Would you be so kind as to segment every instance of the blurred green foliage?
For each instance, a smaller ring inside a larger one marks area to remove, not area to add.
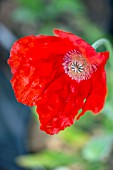
[[[73,155],[69,155],[62,152],[52,151],[48,150],[50,151],[45,150],[47,151],[42,152],[39,154],[34,154],[34,155],[32,154],[28,156],[18,157],[17,160],[16,160],[18,164],[20,164],[24,167],[29,167],[27,168],[31,167],[32,168],[40,166],[44,166],[50,168],[56,167],[60,165],[60,166],[65,165],[71,164],[76,162],[75,156],[74,158]]]
[[[40,166],[43,166],[51,170],[54,167],[59,167],[63,165],[68,167],[76,165],[77,167],[73,170],[105,170],[110,169],[110,166],[113,166],[112,159],[113,161],[113,152],[112,154],[113,146],[113,75],[113,56],[111,56],[106,68],[108,80],[108,94],[105,106],[101,113],[97,117],[88,112],[78,121],[72,127],[68,128],[64,131],[59,133],[56,137],[63,143],[65,147],[70,148],[71,155],[66,152],[63,148],[59,153],[51,147],[51,150],[44,150],[43,152],[26,156],[22,156],[17,158],[16,162],[21,166],[28,168],[32,168]],[[92,44],[96,40],[100,38],[107,37],[112,38],[104,32],[101,28],[91,21],[87,13],[87,8],[83,0],[49,0],[16,0],[17,4],[17,8],[13,11],[11,17],[13,21],[17,24],[24,24],[25,30],[20,30],[21,35],[25,35],[28,34],[27,29],[31,27],[31,31],[33,25],[37,28],[33,30],[32,34],[47,34],[51,35],[53,28],[58,28],[73,32],[74,33],[79,35],[87,41]],[[105,50],[102,46],[100,50]],[[33,108],[33,113],[35,113],[35,108]],[[37,120],[37,115],[34,114],[36,118]]]
[[[27,27],[29,26],[35,25],[37,29],[35,30],[34,34],[47,34],[51,35],[52,33],[53,28],[60,28],[64,29],[68,31],[73,31],[71,32],[76,33],[81,36],[85,39],[92,43],[99,38],[103,37],[104,32],[103,31],[99,29],[99,27],[90,20],[87,14],[87,9],[85,5],[82,0],[59,0],[61,1],[55,0],[28,0],[30,1],[24,0],[16,0],[18,4],[18,6],[12,13],[12,19],[17,23],[25,24],[26,25],[26,29],[23,33],[23,34],[27,34]]]

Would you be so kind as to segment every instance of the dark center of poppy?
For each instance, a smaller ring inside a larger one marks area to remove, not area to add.
[[[81,73],[84,69],[83,65],[77,63],[77,61],[73,61],[71,65],[71,68],[73,72],[77,73]]]
[[[75,50],[72,50],[67,53],[66,54],[64,57],[64,64],[63,62],[64,69],[66,74],[68,74],[68,76],[75,80],[77,80],[79,82],[82,80],[86,80],[91,78],[91,74],[98,68],[94,65],[91,65],[85,56],[79,52]]]

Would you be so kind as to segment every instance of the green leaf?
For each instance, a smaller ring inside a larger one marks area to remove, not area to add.
[[[65,166],[70,164],[75,163],[75,158],[73,156],[65,154],[65,153],[54,151],[45,151],[39,154],[32,154],[25,156],[21,156],[17,157],[16,162],[19,166],[27,168],[34,168],[40,166],[42,166],[50,168],[60,166],[66,165]]]
[[[111,152],[112,148],[113,140],[113,136],[106,136],[104,137],[95,137],[90,140],[86,145],[82,151],[83,157],[88,160],[91,161],[102,161],[106,159],[107,159]]]

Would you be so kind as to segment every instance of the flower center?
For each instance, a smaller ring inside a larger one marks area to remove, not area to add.
[[[90,64],[85,56],[79,52],[75,50],[70,50],[72,51],[67,52],[64,57],[64,64],[63,62],[64,69],[66,74],[68,74],[68,76],[75,80],[77,80],[79,82],[82,80],[86,80],[91,78],[91,74],[95,71],[97,70],[97,66],[96,65],[92,65]]]
[[[77,61],[73,61],[71,64],[71,68],[70,68],[73,72],[77,73],[81,73],[82,72],[84,67],[83,66],[83,65],[77,63]]]

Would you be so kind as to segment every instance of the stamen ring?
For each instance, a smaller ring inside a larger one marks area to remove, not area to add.
[[[78,51],[74,49],[75,50],[72,50],[66,53],[64,57],[64,61],[63,65],[65,73],[72,79],[78,81],[76,82],[80,82],[82,80],[86,80],[91,78],[91,74],[95,71],[97,70],[97,65],[94,65],[90,64],[86,57]]]

